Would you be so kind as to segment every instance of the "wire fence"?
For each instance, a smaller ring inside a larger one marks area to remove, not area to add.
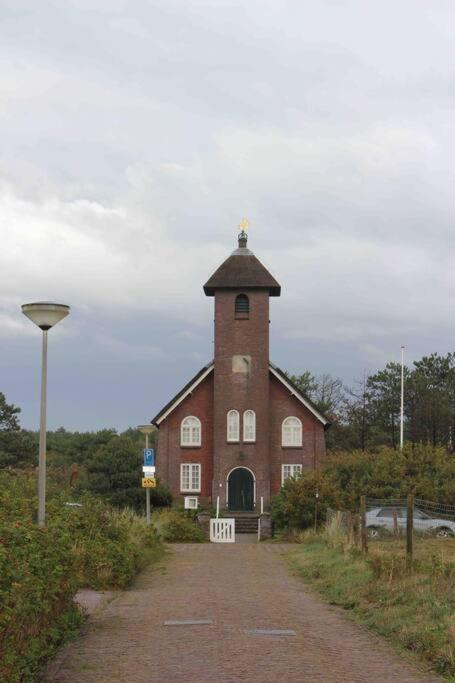
[[[366,525],[369,537],[375,537],[383,532],[402,533],[406,532],[408,521],[408,499],[388,499],[366,498]],[[415,498],[412,513],[412,526],[413,530],[423,534],[428,534],[439,537],[448,537],[455,536],[455,506],[422,499]]]
[[[442,539],[455,539],[455,506],[416,498],[410,493],[406,499],[382,499],[360,497],[360,509],[358,513],[348,511],[328,509],[326,519],[326,533],[328,539],[337,542],[340,536],[344,539],[343,543],[350,547],[358,548],[364,553],[368,552],[369,541],[382,538],[387,536],[403,538],[403,546],[406,550],[406,565],[412,571],[414,552],[414,538],[423,539],[423,545],[431,537]]]

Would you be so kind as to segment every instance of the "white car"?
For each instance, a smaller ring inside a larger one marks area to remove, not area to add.
[[[406,507],[394,507],[389,507],[375,508],[368,511],[366,515],[366,522],[368,533],[371,538],[377,538],[380,534],[381,529],[386,529],[393,532],[394,526],[394,509],[397,513],[397,523],[399,529],[406,529],[407,519],[407,511]],[[435,518],[414,507],[414,519],[413,526],[416,531],[429,532],[441,538],[446,538],[455,536],[455,521],[445,519]]]

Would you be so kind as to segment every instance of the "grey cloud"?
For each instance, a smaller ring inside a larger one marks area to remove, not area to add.
[[[34,2],[2,2],[0,113],[3,135],[0,168],[1,287],[0,292],[0,390],[24,408],[24,425],[37,425],[39,337],[18,311],[24,300],[55,297],[73,305],[73,313],[51,337],[50,424],[84,428],[112,425],[122,427],[148,419],[212,354],[212,301],[203,297],[202,284],[234,246],[236,227],[243,214],[251,218],[250,245],[283,285],[282,299],[272,302],[272,357],[284,368],[339,374],[347,381],[398,356],[400,343],[409,345],[409,358],[435,350],[450,351],[453,337],[450,315],[455,291],[454,170],[455,47],[449,29],[455,18],[453,3],[384,2],[379,4],[350,0],[299,3],[255,0],[249,3],[214,0],[136,2],[85,0]]]

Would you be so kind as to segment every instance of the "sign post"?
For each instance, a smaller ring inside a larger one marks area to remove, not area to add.
[[[156,487],[156,480],[154,476],[155,472],[154,448],[149,448],[149,435],[154,429],[152,425],[139,425],[138,430],[145,434],[145,442],[144,457],[142,487],[146,489],[146,522],[149,526],[151,522],[150,489]]]

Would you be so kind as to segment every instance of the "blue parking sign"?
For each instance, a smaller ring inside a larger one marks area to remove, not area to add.
[[[154,466],[154,449],[152,448],[145,448],[144,451],[144,466]]]

